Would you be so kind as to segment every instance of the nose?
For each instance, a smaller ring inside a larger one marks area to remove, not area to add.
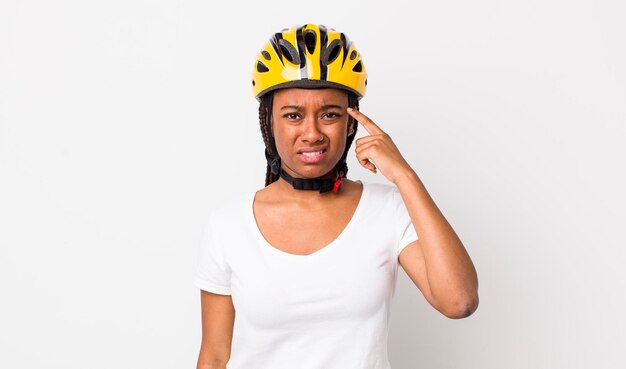
[[[302,126],[303,126],[303,131],[301,135],[302,142],[313,142],[320,141],[320,137],[323,137],[318,125],[317,119],[313,117],[306,119]]]

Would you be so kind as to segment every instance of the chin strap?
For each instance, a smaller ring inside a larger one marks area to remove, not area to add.
[[[320,193],[324,193],[332,190],[336,194],[341,186],[341,182],[345,177],[348,169],[344,159],[340,159],[336,167],[337,173],[336,179],[312,178],[295,178],[289,175],[280,165],[281,162],[279,157],[274,157],[270,155],[267,149],[265,149],[265,156],[272,173],[277,174],[282,178],[292,185],[294,189],[303,190],[319,190]]]

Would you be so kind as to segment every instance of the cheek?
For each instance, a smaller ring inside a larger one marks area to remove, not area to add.
[[[285,126],[277,125],[277,129],[273,130],[274,135],[277,140],[278,143],[279,139],[282,142],[288,142],[293,139],[294,135],[297,135],[296,131],[292,128]]]
[[[337,126],[332,128],[332,132],[329,132],[329,137],[333,137],[335,141],[339,140],[343,140],[345,141],[347,137],[349,128],[348,127],[348,123],[346,122],[347,123],[342,123],[337,125]]]
[[[278,123],[278,129],[272,131],[274,136],[275,144],[279,153],[283,157],[288,154],[286,153],[293,149],[293,144],[296,133],[288,127],[280,126]]]

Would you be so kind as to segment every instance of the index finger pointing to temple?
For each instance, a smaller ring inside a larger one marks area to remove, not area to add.
[[[347,112],[352,116],[366,129],[369,134],[376,134],[383,133],[382,129],[378,126],[370,119],[365,115],[359,111],[355,109],[351,108],[347,108]]]

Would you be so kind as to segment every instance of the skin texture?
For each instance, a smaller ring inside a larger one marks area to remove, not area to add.
[[[429,303],[442,314],[453,319],[465,318],[478,308],[478,282],[476,270],[460,239],[434,202],[416,172],[412,169],[388,134],[363,113],[347,108],[347,93],[336,89],[293,89],[277,90],[274,97],[272,126],[283,169],[293,177],[310,178],[321,177],[336,178],[332,170],[344,151],[346,139],[354,118],[368,133],[354,142],[353,149],[359,164],[375,173],[379,172],[399,189],[419,239],[406,246],[399,256],[399,263]],[[258,228],[268,242],[279,250],[293,254],[308,255],[326,246],[340,234],[354,213],[362,192],[362,185],[345,178],[338,193],[296,190],[282,178],[256,192],[253,209]],[[235,313],[230,296],[223,296],[202,291],[203,342],[197,368],[224,368],[229,357]],[[296,155],[299,149],[320,145],[328,145],[328,152],[324,160],[314,164],[301,162]],[[316,217],[301,217],[296,215],[315,212]]]

